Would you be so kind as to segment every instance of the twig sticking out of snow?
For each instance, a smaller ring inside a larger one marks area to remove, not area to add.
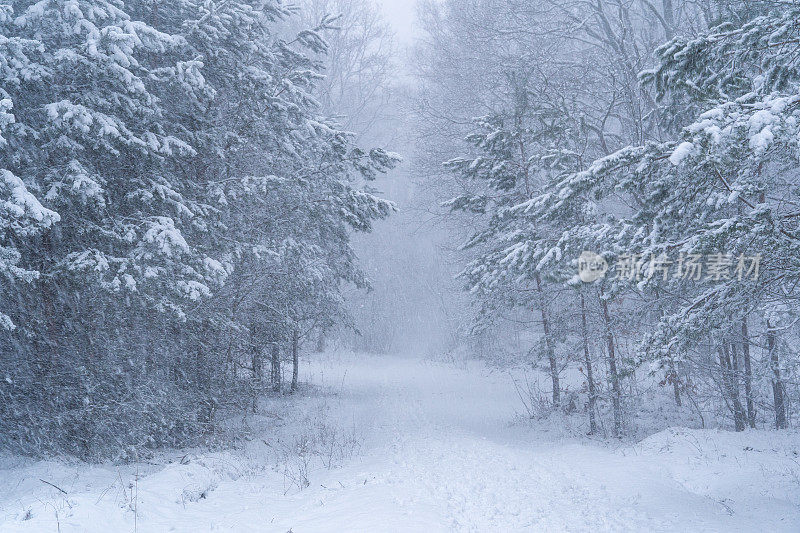
[[[64,494],[67,495],[68,493],[63,489],[59,487],[54,484],[40,478],[39,480],[44,483],[58,490]]]

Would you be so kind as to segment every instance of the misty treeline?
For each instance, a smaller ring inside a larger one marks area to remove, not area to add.
[[[787,428],[798,405],[800,233],[800,6],[788,1],[640,0],[447,0],[423,3],[420,13],[424,33],[415,55],[420,94],[416,104],[420,127],[417,166],[431,177],[428,184],[451,212],[450,227],[459,228],[467,263],[460,276],[476,306],[471,332],[486,357],[498,359],[509,349],[499,340],[512,329],[529,342],[520,358],[549,374],[546,410],[585,410],[588,430],[617,436],[634,430],[640,417],[660,417],[660,398],[668,398],[698,425]],[[578,258],[585,250],[600,254],[609,266],[608,274],[589,284],[578,279]]]
[[[280,0],[14,0],[0,5],[0,441],[0,447],[32,454],[60,452],[87,458],[133,458],[148,448],[204,443],[211,438],[221,408],[255,409],[259,394],[298,387],[297,359],[301,343],[313,345],[326,330],[349,323],[342,288],[367,286],[350,243],[352,232],[370,232],[373,222],[390,214],[394,206],[374,195],[367,183],[396,164],[397,156],[378,148],[362,150],[332,112],[321,83],[329,45],[323,34],[335,31],[341,20],[325,14],[306,27],[304,12]]]

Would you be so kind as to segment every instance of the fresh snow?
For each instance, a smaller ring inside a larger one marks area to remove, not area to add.
[[[690,142],[684,141],[679,144],[671,154],[669,157],[669,161],[672,165],[679,166],[684,159],[691,154],[694,149],[694,144]]]
[[[635,443],[614,443],[580,436],[577,419],[563,418],[557,423],[529,423],[520,418],[521,406],[510,376],[473,362],[456,366],[415,357],[385,357],[327,353],[301,368],[311,383],[298,395],[264,401],[258,416],[248,415],[246,422],[254,438],[232,450],[195,455],[184,452],[165,453],[149,463],[92,466],[83,464],[4,457],[0,463],[0,531],[123,532],[205,532],[466,531],[800,531],[800,440],[797,432],[696,430],[672,428]],[[301,488],[304,474],[310,485]]]

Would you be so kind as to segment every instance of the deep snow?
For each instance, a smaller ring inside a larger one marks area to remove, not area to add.
[[[204,454],[166,453],[148,464],[91,466],[5,457],[0,464],[0,531],[125,532],[271,531],[292,533],[344,531],[800,531],[800,434],[793,432],[750,431],[739,434],[715,430],[668,429],[635,444],[612,444],[574,436],[560,427],[513,423],[521,406],[510,377],[473,362],[459,367],[412,357],[382,357],[347,354],[327,355],[303,366],[311,384],[303,396],[266,401],[257,417],[249,416],[245,423],[252,428],[253,439],[234,450]]]

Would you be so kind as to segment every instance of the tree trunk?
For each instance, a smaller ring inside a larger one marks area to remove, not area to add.
[[[273,342],[271,352],[271,379],[272,387],[274,392],[280,392],[281,388],[281,377],[280,354],[279,342]]]
[[[316,342],[315,352],[320,353],[326,351],[326,339],[325,330],[320,329]]]
[[[679,381],[674,359],[670,353],[668,358],[668,362],[669,380],[672,382],[674,398],[677,406],[680,407],[682,406]]]
[[[755,429],[755,425],[756,415],[752,390],[752,366],[750,350],[750,341],[747,321],[747,317],[742,317],[742,353],[744,369],[744,381],[748,422],[750,427]]]
[[[255,324],[251,322],[250,329],[250,335],[251,363],[253,391],[252,404],[252,409],[253,413],[257,412],[257,406],[258,396],[261,388],[261,384],[263,376],[263,365],[261,347],[256,340]]]
[[[767,342],[769,355],[770,365],[772,372],[772,383],[776,429],[787,429],[786,410],[784,396],[785,389],[780,372],[779,355],[776,346],[775,332],[768,320],[767,323]]]
[[[541,285],[539,273],[535,273],[535,279],[540,300],[540,309],[544,336],[552,383],[552,400],[554,409],[560,408],[560,383],[553,342],[544,294]]]
[[[296,328],[293,332],[292,341],[292,362],[293,366],[291,387],[291,391],[294,392],[297,390],[298,386],[299,362],[299,334]]]
[[[668,366],[666,378],[667,382],[672,383],[674,399],[677,407],[682,407],[682,403],[680,389],[680,383],[674,357],[670,351],[667,357],[667,364]],[[659,299],[659,292],[656,288],[655,298]],[[663,309],[660,313],[662,320],[664,315]]]
[[[734,409],[734,414],[736,431],[744,431],[746,420],[745,412],[740,399],[740,387],[741,375],[738,355],[735,342],[729,343],[731,358],[731,380]]]
[[[726,401],[733,414],[736,431],[744,431],[744,415],[738,392],[738,384],[734,376],[733,365],[731,358],[730,347],[727,340],[723,340],[718,347],[718,351],[720,363],[723,393],[727,397]]]
[[[665,32],[665,37],[667,41],[671,40],[674,36],[675,31],[673,7],[672,0],[662,0],[663,20],[663,25]]]
[[[198,417],[198,421],[202,424],[209,426],[213,420],[214,410],[214,404],[211,379],[212,371],[210,364],[207,347],[205,343],[209,335],[210,325],[209,320],[206,318],[201,321],[199,329],[199,334],[197,340],[195,367],[195,379],[197,386],[197,391],[200,397],[200,403]]]
[[[58,298],[58,292],[52,281],[45,277],[41,277],[36,281],[42,306],[41,310],[45,324],[45,332],[38,329],[33,337],[34,355],[34,377],[36,384],[34,391],[37,403],[46,412],[51,412],[55,402],[52,393],[54,385],[53,381],[57,380],[59,362],[63,360],[60,356],[61,322],[63,313],[58,313],[56,302]],[[51,236],[49,232],[44,232],[41,237],[41,245],[43,252],[42,258],[37,266],[39,272],[46,272],[48,268],[47,259],[54,254]]]
[[[581,304],[582,332],[585,364],[586,368],[587,386],[589,395],[588,404],[588,412],[590,428],[589,434],[596,434],[597,427],[595,415],[596,395],[596,390],[593,378],[593,372],[589,346],[589,335],[587,321],[587,313],[585,299],[583,292],[580,293]]]
[[[608,360],[612,389],[612,402],[614,421],[614,431],[613,436],[617,437],[621,436],[622,426],[621,399],[621,388],[617,366],[614,342],[609,310],[607,301],[601,294],[600,298],[606,330],[606,335],[608,355]]]

